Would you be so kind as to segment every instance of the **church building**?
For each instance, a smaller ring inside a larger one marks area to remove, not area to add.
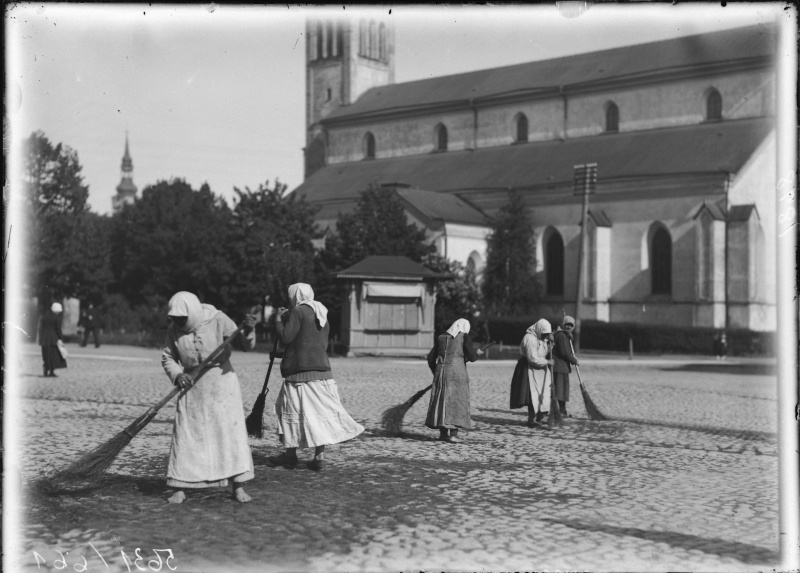
[[[775,29],[759,25],[403,83],[394,83],[394,31],[390,18],[307,22],[307,142],[305,152],[305,181],[294,191],[321,208],[316,220],[322,228],[334,228],[337,214],[352,209],[361,191],[376,185],[394,189],[407,205],[408,218],[426,229],[441,254],[482,270],[490,219],[517,192],[527,204],[536,238],[537,276],[545,294],[535,315],[554,316],[575,311],[583,198],[574,191],[575,165],[597,164],[597,184],[589,197],[580,317],[603,321],[773,331],[776,327],[776,238]]]
[[[114,213],[119,212],[125,204],[134,203],[136,196],[137,188],[133,181],[133,166],[129,151],[128,136],[126,131],[125,148],[121,166],[121,180],[116,188],[117,194],[112,199],[112,209]]]

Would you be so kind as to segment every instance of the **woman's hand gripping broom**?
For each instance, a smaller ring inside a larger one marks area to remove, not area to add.
[[[243,324],[232,334],[189,374],[192,380],[191,385],[185,388],[176,387],[160,401],[151,407],[134,421],[130,425],[108,441],[82,457],[70,466],[59,472],[52,478],[57,481],[74,480],[80,479],[91,480],[97,480],[113,462],[118,455],[143,428],[155,417],[159,410],[175,396],[181,392],[188,392],[204,373],[209,365],[220,357],[240,333],[248,328],[248,324]],[[262,308],[258,306],[252,309],[250,314],[258,314]]]
[[[409,411],[412,406],[426,393],[432,388],[432,384],[427,387],[417,392],[403,403],[389,408],[384,411],[381,416],[381,424],[384,429],[391,434],[397,436],[401,431],[405,414]],[[491,342],[479,349],[483,351],[496,344],[496,342]]]

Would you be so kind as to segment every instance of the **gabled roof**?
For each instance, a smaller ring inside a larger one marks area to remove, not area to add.
[[[454,195],[409,188],[396,189],[396,194],[430,220],[441,220],[447,222],[471,225],[488,226],[489,221],[485,214],[481,211]]]
[[[598,227],[612,227],[612,224],[609,218],[605,212],[601,210],[596,211],[592,210],[588,210],[588,216],[593,220],[594,224]]]
[[[776,42],[773,26],[767,24],[744,27],[550,59],[377,87],[367,90],[355,103],[335,109],[322,123],[336,122],[352,117],[460,102],[465,104],[480,103],[480,99],[519,94],[534,95],[538,92],[559,93],[559,89],[584,89],[618,80],[645,80],[663,74],[678,73],[693,70],[699,73],[717,64],[738,61],[764,64],[774,54]]]
[[[599,181],[619,178],[706,173],[736,173],[773,129],[772,117],[704,123],[671,128],[615,133],[561,140],[553,140],[478,149],[397,157],[328,165],[313,174],[295,190],[314,204],[353,200],[371,184],[401,181],[410,186],[437,192],[454,192],[470,190],[499,191],[513,189],[528,189],[572,183],[574,164],[597,161]]]
[[[347,278],[356,279],[386,279],[412,281],[421,281],[425,279],[438,278],[440,275],[404,256],[370,256],[344,270],[334,273],[337,279]]]
[[[758,213],[755,204],[747,204],[745,205],[735,205],[730,207],[728,214],[728,221],[749,221],[754,211],[758,219]]]
[[[694,217],[696,220],[703,212],[708,212],[712,219],[720,221],[726,221],[728,214],[722,204],[716,203],[707,203],[704,201],[703,205],[701,205]]]

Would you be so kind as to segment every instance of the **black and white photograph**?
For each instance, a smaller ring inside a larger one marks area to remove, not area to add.
[[[788,2],[654,3],[555,2],[527,5],[300,5],[6,2],[4,81],[3,562],[5,572],[388,573],[591,571],[616,572],[787,572],[800,570],[800,408],[798,398],[797,205],[797,5]]]

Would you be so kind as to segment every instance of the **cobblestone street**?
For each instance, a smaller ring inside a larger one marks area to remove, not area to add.
[[[37,486],[41,480],[115,435],[172,389],[159,363],[159,350],[117,346],[83,349],[72,343],[68,369],[57,371],[58,378],[42,378],[38,346],[26,346],[18,364],[22,374],[7,402],[17,413],[18,460],[5,470],[19,482],[22,520],[15,545],[4,548],[16,572],[69,570],[104,571],[175,570],[183,572],[282,571],[506,571],[583,570],[599,571],[767,571],[778,566],[778,485],[776,381],[772,361],[737,359],[720,362],[703,357],[615,359],[601,355],[582,359],[581,373],[594,402],[612,421],[594,422],[587,418],[576,375],[572,374],[570,417],[560,429],[550,432],[526,428],[526,411],[507,409],[513,361],[482,361],[468,366],[474,427],[460,444],[439,443],[437,433],[423,427],[429,394],[408,412],[402,437],[387,436],[380,428],[381,411],[404,401],[431,382],[424,360],[373,358],[331,359],[344,406],[367,430],[355,440],[327,448],[328,467],[318,474],[304,467],[314,452],[300,451],[301,464],[294,470],[270,467],[266,458],[279,451],[273,408],[280,382],[276,363],[267,400],[264,440],[251,439],[256,478],[245,488],[254,501],[238,505],[222,488],[189,494],[186,504],[170,506],[164,480],[175,406],[172,401],[120,454],[104,478],[95,484],[55,494]],[[235,352],[231,360],[240,377],[245,410],[248,414],[262,385],[268,362],[267,354]]]

